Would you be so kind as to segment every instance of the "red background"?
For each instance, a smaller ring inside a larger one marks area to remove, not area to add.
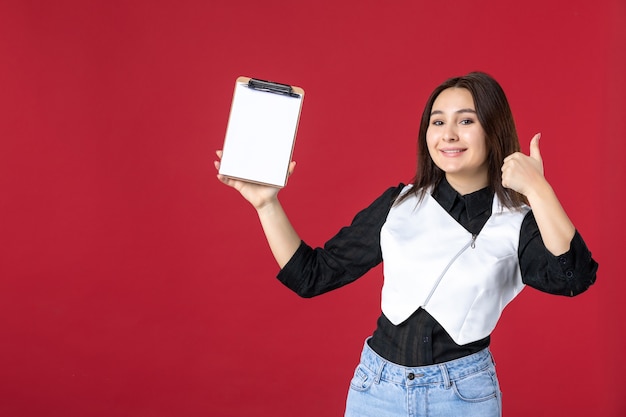
[[[496,1],[228,1],[1,1],[0,10],[0,416],[342,416],[347,387],[365,337],[372,332],[379,311],[381,276],[379,267],[351,286],[312,300],[299,299],[274,278],[277,271],[253,210],[233,191],[215,180],[214,151],[222,146],[235,77],[245,75],[303,86],[306,93],[294,157],[299,164],[281,198],[302,238],[319,246],[387,187],[412,178],[419,114],[430,91],[446,78],[478,69],[494,74],[508,93],[525,151],[532,134],[541,131],[546,174],[600,264],[597,285],[575,299],[550,296],[528,289],[506,310],[492,340],[508,416],[625,416],[626,328],[623,296],[626,286],[619,258],[623,256],[624,204],[626,6],[622,0],[553,2],[536,0],[515,3]]]

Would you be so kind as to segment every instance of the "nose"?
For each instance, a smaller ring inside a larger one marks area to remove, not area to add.
[[[443,132],[442,133],[442,139],[447,142],[452,142],[458,140],[458,136],[453,124],[447,124]]]

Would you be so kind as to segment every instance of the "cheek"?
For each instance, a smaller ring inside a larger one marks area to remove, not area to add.
[[[488,156],[488,152],[486,142],[484,138],[483,139],[480,144],[480,148],[481,154],[483,160],[486,161]]]
[[[437,157],[437,152],[435,149],[434,144],[431,144],[431,142],[427,142],[427,146],[429,155],[430,155],[431,159],[436,159]]]
[[[432,135],[427,132],[426,137],[426,141],[427,147],[432,157],[432,154],[436,145],[436,139],[433,138]]]
[[[476,156],[481,159],[486,159],[487,155],[487,150],[486,141],[483,134],[480,132],[477,133],[469,134],[465,139],[470,145],[474,150]]]

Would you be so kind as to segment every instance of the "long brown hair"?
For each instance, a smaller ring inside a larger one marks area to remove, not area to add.
[[[520,146],[512,113],[504,91],[496,80],[486,73],[480,72],[472,72],[464,76],[450,78],[437,87],[431,94],[425,106],[421,119],[418,138],[417,161],[417,169],[416,174],[412,182],[413,186],[412,190],[400,197],[396,203],[399,203],[412,194],[421,199],[429,187],[436,186],[443,179],[445,174],[433,161],[428,150],[426,135],[429,126],[431,113],[434,102],[441,92],[449,88],[463,88],[468,90],[473,98],[477,117],[483,128],[488,152],[487,158],[489,186],[496,194],[503,205],[511,209],[519,208],[522,204],[527,202],[523,195],[502,186],[501,169],[505,157],[520,150]]]

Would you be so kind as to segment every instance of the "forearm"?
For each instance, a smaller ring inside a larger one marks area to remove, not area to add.
[[[257,213],[272,253],[280,268],[283,268],[285,264],[289,261],[300,245],[301,240],[297,233],[291,224],[278,199],[274,198],[269,202],[261,207],[257,208]]]
[[[533,192],[528,193],[527,197],[531,206],[543,241],[545,246],[553,255],[558,256],[568,251],[570,247],[570,243],[575,233],[575,227],[567,215],[550,184],[545,180],[538,186],[534,187]]]
[[[570,243],[570,250],[564,253],[556,256],[549,253],[546,249],[532,211],[524,219],[520,235],[519,258],[523,283],[546,293],[568,296],[575,296],[587,290],[595,281],[598,264],[592,257],[590,252],[580,234],[576,231]]]
[[[380,244],[380,232],[395,198],[405,185],[390,188],[365,209],[360,211],[353,219],[350,225],[342,228],[321,247],[312,248],[304,242],[299,242],[294,254],[282,268],[278,275],[278,279],[289,288],[302,297],[313,297],[341,287],[358,279],[382,261],[382,254]]]

